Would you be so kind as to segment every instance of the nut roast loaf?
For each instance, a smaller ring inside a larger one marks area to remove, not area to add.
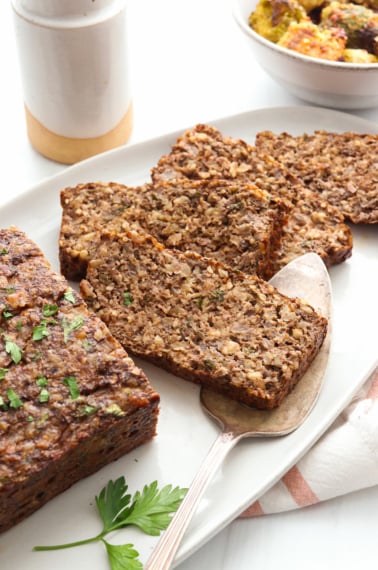
[[[151,236],[126,231],[123,235],[112,233],[104,234],[94,259],[89,262],[86,280],[81,280],[81,292],[89,307],[94,310],[128,351],[152,362],[185,379],[204,385],[246,404],[268,410],[279,405],[303,374],[319,350],[327,331],[327,321],[302,300],[286,298],[267,282],[255,276],[249,275],[193,252],[180,252],[165,248]]]
[[[276,252],[281,244],[281,238],[288,214],[286,203],[245,181],[236,182],[222,179],[202,180],[181,179],[147,184],[137,188],[114,183],[88,183],[66,188],[61,191],[62,219],[59,243],[61,270],[68,279],[77,280],[85,276],[87,264],[95,253],[101,233],[104,229],[115,232],[127,230],[144,230],[166,246],[184,251],[191,250],[205,256],[211,257],[249,273],[268,278],[272,276]]]
[[[133,362],[102,321],[88,310],[81,297],[73,290],[62,276],[52,271],[40,250],[24,233],[15,228],[0,231],[0,300],[1,314],[0,361],[0,532],[17,523],[74,483],[139,445],[149,441],[155,434],[158,411],[159,397],[150,385],[145,375]]]
[[[182,178],[207,180],[217,178],[232,180],[236,183],[243,181],[248,181],[269,194],[286,202],[290,209],[287,221],[281,237],[281,244],[273,261],[273,272],[277,271],[297,256],[310,252],[318,254],[328,266],[344,261],[351,255],[353,243],[351,231],[344,221],[344,216],[337,206],[330,203],[327,195],[320,193],[302,177],[300,169],[295,168],[295,159],[288,162],[278,146],[278,152],[273,152],[271,145],[257,144],[253,146],[242,140],[223,135],[220,131],[209,125],[198,124],[192,129],[188,129],[179,137],[169,153],[162,156],[151,171],[152,180],[156,182]],[[315,179],[317,158],[315,151],[312,155]],[[296,148],[300,145],[300,141],[295,141]],[[377,199],[375,185],[375,201]],[[369,195],[373,196],[373,190]]]

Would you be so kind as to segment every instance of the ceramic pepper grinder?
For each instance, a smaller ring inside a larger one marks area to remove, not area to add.
[[[129,73],[126,10],[126,0],[12,0],[14,13],[16,40],[18,46],[28,135],[33,147],[43,155],[58,162],[71,164],[90,156],[126,143],[132,131],[132,106]]]

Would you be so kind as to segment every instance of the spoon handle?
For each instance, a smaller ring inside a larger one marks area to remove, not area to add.
[[[184,499],[164,534],[159,541],[157,546],[144,567],[144,570],[168,570],[170,567],[186,530],[205,490],[208,483],[227,454],[237,442],[240,437],[232,432],[225,431],[220,433],[210,449],[209,452],[192,482]]]

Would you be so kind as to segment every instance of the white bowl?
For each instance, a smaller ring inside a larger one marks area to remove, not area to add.
[[[248,20],[250,13],[255,10],[257,0],[233,0],[233,14],[237,23],[245,35],[257,61],[270,76],[294,95],[316,104],[334,108],[357,109],[374,107],[378,105],[378,64],[355,64],[322,60],[306,56],[276,45],[262,37],[249,27]]]

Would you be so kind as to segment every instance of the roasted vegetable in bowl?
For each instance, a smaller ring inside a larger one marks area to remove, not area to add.
[[[308,56],[331,60],[340,60],[343,56],[343,52],[345,48],[346,35],[343,30],[336,28],[322,29],[310,20],[306,20],[299,23],[292,23],[284,34],[277,43],[281,46],[301,53]]]
[[[320,26],[326,28],[335,28],[344,30],[347,37],[347,48],[354,49],[363,49],[377,56],[378,54],[378,14],[362,5],[338,2],[334,1],[323,9],[321,13]]]
[[[266,39],[283,47],[311,57],[349,63],[378,63],[378,6],[378,0],[369,0],[359,3],[319,0],[259,0],[255,10],[250,14],[249,25],[253,30]]]
[[[286,32],[291,24],[307,19],[307,14],[302,5],[295,0],[260,0],[255,11],[251,14],[249,22],[252,28],[259,34],[272,42],[277,43]]]

